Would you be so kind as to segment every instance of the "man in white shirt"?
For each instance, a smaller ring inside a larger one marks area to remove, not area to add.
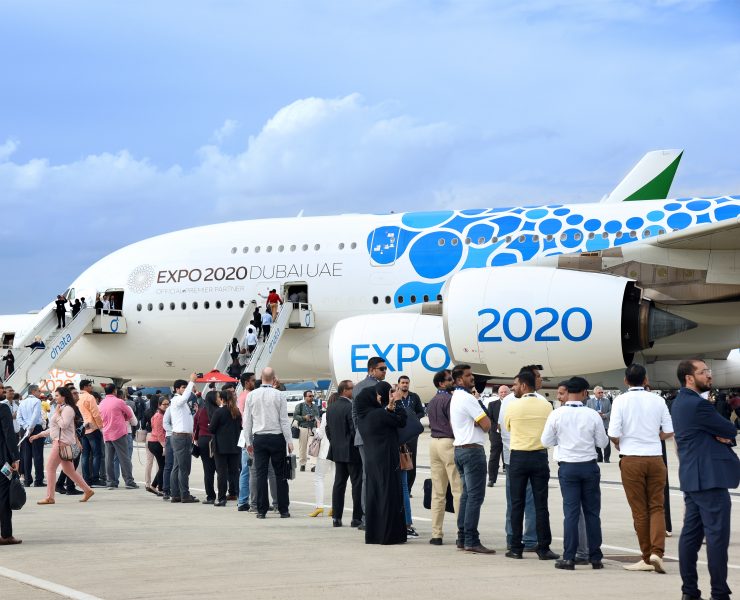
[[[271,462],[275,472],[277,483],[278,509],[282,518],[289,518],[289,491],[286,470],[286,447],[291,454],[293,450],[290,422],[287,411],[287,404],[278,390],[274,388],[275,374],[273,368],[267,367],[261,373],[262,386],[249,394],[249,399],[245,406],[243,424],[248,443],[247,452],[254,457],[256,479],[255,483],[257,507],[257,518],[264,519],[268,510],[268,462]]]
[[[555,568],[574,571],[579,537],[578,528],[581,509],[584,513],[589,551],[589,560],[594,569],[603,569],[601,546],[602,540],[600,516],[601,501],[600,488],[600,470],[596,462],[597,458],[596,447],[602,448],[609,443],[601,418],[595,411],[586,409],[583,402],[588,396],[589,383],[581,377],[574,377],[567,382],[568,398],[564,405],[552,412],[547,419],[541,438],[542,444],[546,446],[557,446],[559,470],[558,474],[563,501],[564,523],[564,547],[563,558],[556,561]]]
[[[198,376],[194,372],[190,377],[190,381],[176,380],[173,385],[174,394],[170,402],[169,412],[172,424],[172,433],[170,440],[173,458],[172,470],[170,478],[170,502],[194,503],[199,500],[190,494],[189,485],[189,478],[191,467],[193,432],[193,417],[188,402],[193,392],[194,383]]]
[[[667,472],[663,459],[660,441],[673,436],[673,425],[667,406],[661,397],[644,389],[648,382],[645,368],[638,364],[633,364],[625,370],[625,381],[630,387],[627,392],[618,396],[613,403],[608,434],[620,453],[620,467],[624,491],[632,512],[634,525],[643,559],[634,565],[624,566],[626,570],[664,572],[663,560],[665,537],[664,490]]]
[[[495,550],[487,548],[481,544],[478,529],[480,510],[485,495],[487,472],[487,463],[484,447],[491,424],[489,417],[477,398],[469,392],[474,389],[474,376],[469,365],[458,365],[451,371],[455,387],[450,404],[450,422],[454,435],[454,460],[462,481],[463,486],[457,518],[458,535],[457,547],[473,553],[494,554]]]

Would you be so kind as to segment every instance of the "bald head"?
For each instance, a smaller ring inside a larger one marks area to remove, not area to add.
[[[272,384],[275,378],[275,374],[274,369],[270,367],[267,367],[261,371],[261,380],[263,384]]]
[[[498,389],[497,393],[500,399],[502,399],[509,395],[511,392],[509,387],[505,385],[501,385]]]

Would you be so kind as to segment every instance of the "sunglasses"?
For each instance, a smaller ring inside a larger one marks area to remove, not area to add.
[[[381,367],[376,367],[376,369],[383,371],[387,371],[388,366],[385,366]]]

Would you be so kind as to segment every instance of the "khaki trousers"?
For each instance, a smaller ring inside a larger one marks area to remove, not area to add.
[[[432,538],[443,538],[443,523],[445,514],[446,496],[448,484],[451,488],[455,513],[459,514],[459,507],[462,490],[462,482],[454,460],[454,453],[453,438],[431,438],[429,450],[432,486],[431,510],[432,516]]]
[[[299,438],[299,453],[298,451],[299,459],[299,466],[305,466],[307,462],[307,450],[309,442],[309,438],[312,437],[310,428],[300,427],[299,430],[300,433]]]
[[[665,539],[664,490],[667,474],[667,470],[661,455],[657,456],[625,456],[620,459],[620,466],[622,481],[626,496],[632,512],[634,526],[637,536],[643,560],[648,563],[651,553],[662,557],[664,553]]]

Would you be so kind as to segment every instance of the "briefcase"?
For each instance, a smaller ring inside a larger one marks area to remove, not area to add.
[[[285,480],[294,480],[296,476],[297,463],[295,454],[288,454],[285,459]]]
[[[431,509],[432,487],[432,479],[425,479],[423,486],[423,506],[427,509]],[[454,513],[454,503],[450,485],[448,484],[446,498],[445,512]]]

